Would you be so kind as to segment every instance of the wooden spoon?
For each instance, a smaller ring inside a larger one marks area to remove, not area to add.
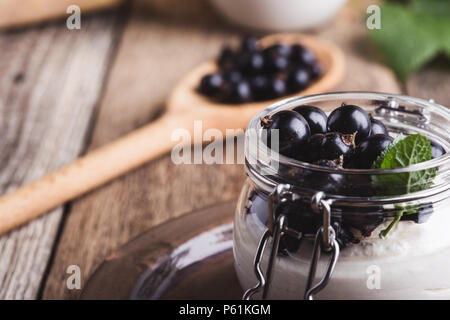
[[[10,230],[60,205],[108,182],[168,152],[180,142],[170,138],[175,129],[186,129],[193,137],[195,120],[201,120],[203,131],[210,128],[215,128],[226,134],[225,129],[244,129],[249,121],[255,114],[275,101],[268,101],[238,105],[229,105],[216,103],[197,93],[196,89],[200,79],[203,75],[216,69],[215,62],[209,61],[199,66],[186,75],[174,89],[168,100],[166,113],[157,120],[111,143],[93,151],[63,168],[17,190],[0,197],[0,234]],[[262,47],[277,43],[291,44],[300,43],[313,51],[324,69],[323,76],[300,94],[320,93],[331,89],[340,82],[344,74],[344,59],[341,50],[335,46],[311,36],[295,34],[280,34],[266,37],[261,40]]]

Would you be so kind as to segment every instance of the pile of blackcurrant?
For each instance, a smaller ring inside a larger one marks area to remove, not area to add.
[[[223,49],[217,61],[219,71],[202,77],[198,89],[200,93],[218,101],[226,103],[244,103],[254,101],[261,101],[280,97],[303,90],[321,75],[322,69],[312,51],[299,44],[290,45],[276,44],[263,48],[259,45],[257,38],[247,37],[242,40],[240,47],[234,50],[229,47]]]
[[[260,119],[262,129],[262,137],[266,142],[267,146],[283,155],[297,160],[331,168],[370,169],[381,154],[394,140],[389,134],[385,125],[358,106],[344,103],[328,115],[315,106],[304,105],[270,114]],[[372,186],[371,175],[344,174],[338,170],[331,173],[326,170],[297,170],[280,166],[280,175],[283,181],[297,183],[306,189],[320,190],[328,194],[347,196],[372,197],[377,195],[377,188]],[[386,208],[382,206],[371,206],[366,208],[354,207],[346,207],[338,210],[340,214],[331,217],[331,223],[336,233],[337,240],[342,248],[348,245],[359,242],[361,237],[370,236],[375,229],[386,220],[384,213]],[[301,199],[278,203],[275,208],[275,215],[285,214],[289,222],[289,228],[304,234],[314,234],[322,224],[321,217],[313,212],[310,205]],[[424,224],[433,212],[433,205],[429,204],[412,210],[407,214],[403,214],[400,220],[409,220]],[[280,241],[279,254],[297,251],[301,244],[301,240],[284,233]],[[264,207],[268,200],[254,200],[251,209],[256,211],[258,216],[267,217],[267,211]],[[431,141],[432,158],[440,157],[446,152],[442,146]]]
[[[381,153],[394,139],[388,135],[387,130],[383,123],[370,117],[368,113],[358,106],[343,103],[328,116],[320,108],[305,105],[297,107],[292,110],[284,110],[261,119],[261,126],[265,129],[267,145],[271,148],[272,141],[271,136],[274,129],[278,129],[278,153],[302,161],[324,166],[339,168],[370,169],[373,163]]]

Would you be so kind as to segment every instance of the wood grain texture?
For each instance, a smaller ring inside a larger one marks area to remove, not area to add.
[[[199,119],[203,122],[201,134],[211,129],[218,129],[225,136],[227,130],[244,130],[254,115],[276,100],[235,105],[218,104],[198,93],[198,84],[204,75],[217,71],[215,61],[210,60],[196,68],[180,81],[167,100],[166,111],[162,117],[102,147],[96,149],[67,166],[0,198],[0,234],[4,233],[92,190],[171,151],[179,142],[171,139],[172,131],[183,128],[194,137],[194,121]],[[343,54],[338,47],[311,36],[295,34],[278,34],[262,38],[259,43],[264,47],[279,43],[291,44],[300,43],[312,50],[323,69],[323,75],[307,88],[292,95],[323,93],[332,89],[343,80],[345,66]]]
[[[23,0],[19,1],[15,0],[0,0],[0,28],[11,27],[15,27],[32,23],[37,23],[44,20],[57,18],[65,15],[70,16],[66,12],[68,7],[75,4],[80,8],[82,14],[92,11],[110,7],[118,5],[122,0],[79,0],[75,1],[71,0]]]
[[[111,13],[91,19],[85,19],[82,30],[73,32],[67,30],[65,24],[54,24],[24,31],[4,32],[0,34],[0,123],[0,192],[5,193],[40,177],[73,160],[83,148],[91,116],[100,93],[112,48],[115,14]],[[0,299],[32,299],[36,297],[54,242],[61,218],[63,208],[58,208],[50,213],[0,238]]]
[[[166,155],[103,187],[74,202],[62,235],[43,295],[44,299],[77,298],[81,292],[74,290],[70,291],[65,288],[65,268],[72,263],[80,266],[82,273],[82,284],[111,251],[153,226],[197,208],[236,197],[245,178],[243,167],[239,165],[173,165],[170,156]],[[226,29],[217,23],[213,24],[196,17],[194,22],[187,19],[146,19],[136,10],[126,27],[116,60],[111,73],[92,138],[91,149],[104,144],[153,119],[160,111],[169,92],[181,76],[202,61],[217,54],[222,44],[236,39],[238,33]],[[357,13],[345,9],[336,22],[338,26],[330,25],[318,31],[318,34],[342,46],[347,55],[347,77],[339,87],[340,90],[363,90],[384,91],[398,93],[400,89],[391,72],[374,61],[366,61],[361,51],[352,52],[364,35],[364,23],[360,20],[363,12]],[[205,12],[209,18],[212,13]]]

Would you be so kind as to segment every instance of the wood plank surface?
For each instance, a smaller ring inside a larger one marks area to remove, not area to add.
[[[114,44],[117,17],[114,11],[92,18],[87,18],[82,21],[82,29],[77,31],[68,31],[64,20],[44,26],[0,33],[0,138],[0,193],[5,193],[46,174],[73,160],[83,149],[93,111],[100,94]],[[63,208],[58,208],[50,213],[1,237],[0,242],[0,299],[31,299],[36,298],[46,269],[62,217]]]
[[[64,227],[43,295],[43,299],[78,298],[80,290],[67,290],[65,284],[67,276],[65,272],[68,265],[75,264],[81,268],[82,286],[95,269],[110,252],[151,227],[196,208],[237,197],[245,177],[242,165],[173,165],[169,154],[89,194],[74,202]],[[91,148],[99,146],[153,119],[163,108],[165,99],[177,81],[183,74],[202,61],[216,55],[223,43],[237,38],[239,33],[220,23],[220,19],[212,19],[214,12],[204,11],[205,20],[198,16],[170,19],[146,17],[138,10],[134,10],[126,27],[101,105],[97,123],[93,132]],[[360,16],[364,13],[346,9],[338,16],[337,25],[329,25],[316,33],[341,45],[347,54],[347,77],[338,90],[367,90],[399,93],[400,89],[391,72],[374,61],[365,59],[366,50],[355,50],[366,45],[364,38],[365,28]]]
[[[53,19],[64,16],[68,18],[67,8],[72,5],[77,5],[83,15],[88,12],[118,5],[121,0],[79,0],[75,1],[71,0],[23,0],[19,1],[15,0],[0,0],[0,28],[4,28],[15,27],[33,23],[38,23],[48,19]]]

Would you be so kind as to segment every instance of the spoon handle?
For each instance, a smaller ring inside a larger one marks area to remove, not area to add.
[[[178,142],[171,139],[172,132],[179,128],[183,128],[191,132],[192,128],[184,126],[191,120],[183,119],[172,114],[166,114],[152,123],[134,131],[123,137],[91,152],[72,163],[42,178],[5,195],[0,198],[0,234],[8,231],[40,215],[105,183],[137,167],[170,151]]]

